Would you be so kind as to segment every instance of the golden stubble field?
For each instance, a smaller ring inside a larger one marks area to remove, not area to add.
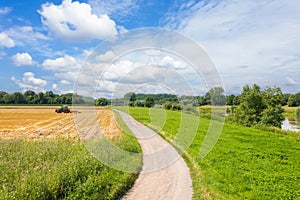
[[[56,106],[0,106],[0,139],[12,139],[19,138],[30,139],[53,138],[61,136],[72,137],[78,137],[77,132],[75,124],[73,119],[73,115],[81,115],[77,112],[71,113],[55,113]],[[104,132],[104,135],[109,137],[110,135],[117,136],[121,134],[119,126],[116,122],[115,117],[113,113],[110,109],[104,108],[96,108],[98,122],[100,126]]]

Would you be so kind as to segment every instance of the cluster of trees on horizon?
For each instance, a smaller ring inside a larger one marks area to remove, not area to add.
[[[0,104],[72,104],[72,100],[76,103],[84,103],[88,100],[78,95],[72,93],[68,93],[59,95],[52,92],[53,91],[48,91],[44,93],[43,92],[35,93],[34,91],[28,90],[23,93],[19,92],[15,92],[10,94],[4,91],[0,91]]]
[[[97,100],[88,97],[84,97],[72,93],[62,94],[56,94],[51,91],[42,92],[36,93],[30,90],[23,92],[25,93],[17,92],[11,93],[11,94],[4,91],[0,91],[0,104],[70,104],[74,103],[79,104],[91,103],[91,102],[95,101],[95,105],[100,106],[104,106],[109,104],[113,101],[122,101],[127,100],[131,106],[143,106],[146,99],[153,101],[160,104],[168,102],[173,104],[186,101],[187,100],[193,101],[195,106],[212,105],[223,105],[236,106],[240,104],[240,99],[242,94],[238,95],[231,94],[225,96],[223,88],[216,87],[209,90],[205,95],[201,96],[179,96],[172,94],[135,94],[134,92],[130,92],[124,95],[124,97],[120,99],[111,100],[103,97],[96,99]],[[280,87],[279,89],[282,96],[282,100],[281,104],[282,106],[286,105],[292,107],[300,106],[300,92],[295,94],[282,94]]]
[[[124,105],[140,107],[152,107],[158,104],[168,110],[182,110],[184,106],[190,106],[194,107],[206,105],[229,105],[235,121],[240,124],[246,126],[272,126],[280,128],[282,120],[284,119],[282,106],[286,105],[291,107],[300,106],[300,93],[292,94],[283,94],[279,87],[272,88],[268,87],[262,91],[258,85],[254,84],[252,87],[248,85],[244,86],[241,95],[225,95],[222,87],[211,88],[204,96],[179,96],[171,94],[136,94],[133,92],[126,93],[123,98],[110,100],[103,98],[94,99],[87,97],[83,97],[79,95],[71,93],[58,95],[51,91],[35,93],[34,91],[27,91],[23,93],[17,92],[10,94],[4,91],[0,91],[0,104],[73,104],[86,104],[100,106],[105,106],[109,104],[116,105]]]

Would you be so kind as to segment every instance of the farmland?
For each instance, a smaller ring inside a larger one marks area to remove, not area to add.
[[[82,143],[77,135],[76,129],[73,119],[73,114],[58,114],[54,112],[55,107],[48,106],[38,107],[20,107],[6,106],[0,108],[0,199],[60,199],[64,198],[75,199],[117,199],[123,195],[133,184],[138,174],[121,172],[107,167],[91,156]],[[128,131],[124,125],[118,125],[111,110],[105,109],[97,109],[97,116],[99,125],[104,128],[104,135],[109,138],[117,145],[121,146],[125,149],[129,149],[134,152],[141,152],[140,148],[135,138],[124,134],[124,130]],[[81,114],[74,112],[75,116]],[[110,135],[113,129],[113,137]]]
[[[55,107],[47,106],[41,106],[37,107],[33,106],[20,107],[16,106],[7,106],[3,107],[0,107],[0,139],[9,139],[24,138],[28,139],[47,138],[55,137],[63,135],[64,136],[76,136],[76,130],[73,121],[73,115],[69,114],[58,114],[54,112]]]
[[[193,181],[194,195],[194,199],[297,199],[300,195],[300,171],[298,170],[300,166],[300,144],[299,137],[296,137],[239,126],[228,123],[225,123],[221,136],[218,142],[212,151],[204,158],[199,158],[199,150],[210,123],[209,119],[200,116],[200,124],[195,137],[191,145],[183,156],[187,162],[190,168]],[[162,126],[162,130],[159,132],[166,140],[171,141],[179,128],[181,117],[180,112],[176,111],[166,111],[166,121]],[[147,125],[151,125],[151,121],[149,109],[143,108],[130,108],[129,111],[131,115],[139,121]],[[162,115],[158,115],[156,121],[164,120]]]

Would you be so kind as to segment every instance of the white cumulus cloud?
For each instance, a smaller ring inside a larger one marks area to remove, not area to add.
[[[70,85],[71,83],[70,82],[65,80],[61,80],[60,83],[62,85]]]
[[[113,52],[111,51],[106,52],[105,54],[101,54],[96,57],[96,60],[99,61],[106,62],[112,60],[115,56]]]
[[[170,67],[172,67],[176,69],[184,69],[186,68],[186,64],[169,56],[165,56],[161,61],[159,64],[163,66]]]
[[[15,46],[15,44],[14,40],[10,38],[7,34],[2,32],[1,34],[0,32],[0,47],[5,47],[10,48]]]
[[[75,78],[76,78],[81,66],[79,61],[75,58],[71,56],[67,55],[53,59],[47,59],[42,63],[42,67],[46,70],[53,72],[55,77],[60,79],[65,81],[62,82],[66,85],[67,81],[70,83],[74,82]]]
[[[68,71],[79,70],[79,63],[74,57],[67,55],[65,55],[65,56],[54,59],[46,59],[42,64],[43,67],[47,70],[54,72],[66,72]]]
[[[300,6],[299,1],[295,0],[288,1],[274,0],[255,1],[247,0],[242,1],[230,0],[217,1],[217,0],[201,1],[190,5],[186,4],[179,9],[179,12],[175,12],[170,15],[167,26],[176,28],[194,39],[202,45],[214,62],[224,80],[225,85],[228,89],[237,87],[241,88],[243,85],[255,83],[263,85],[276,85],[281,87],[286,92],[292,91],[291,85],[285,86],[284,84],[288,81],[284,78],[290,74],[300,76],[300,71],[299,64],[300,62],[298,50],[300,46]],[[294,87],[294,92],[299,90],[299,88]],[[240,66],[248,66],[246,69]]]
[[[30,54],[26,52],[24,53],[18,53],[13,56],[12,55],[12,60],[15,65],[18,66],[26,66],[33,65],[34,63],[34,62]]]
[[[20,87],[23,91],[30,90],[38,91],[42,91],[44,90],[43,88],[47,85],[47,81],[39,78],[36,78],[34,73],[30,72],[25,72],[23,75],[22,79],[19,80],[14,77],[15,76],[11,77],[11,80]]]
[[[77,1],[73,2],[70,0],[63,0],[62,4],[58,5],[55,5],[51,3],[47,3],[42,5],[42,9],[38,11],[42,18],[42,23],[48,27],[51,32],[57,36],[66,40],[75,41],[88,41],[94,39],[99,39],[101,40],[114,38],[117,34],[116,23],[105,14],[97,15],[92,13],[92,10],[90,5],[86,3],[81,3]]]

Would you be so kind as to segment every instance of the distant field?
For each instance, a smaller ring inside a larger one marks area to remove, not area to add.
[[[71,114],[59,113],[61,114],[55,113],[55,106],[38,106],[40,107],[30,106],[23,107],[15,106],[8,106],[2,107],[1,105],[0,110],[0,139],[8,139],[25,138],[30,139],[55,137],[64,135],[65,136],[76,136],[77,133],[73,121],[73,115]]]
[[[285,117],[296,117],[296,110],[300,107],[292,107],[284,106],[283,109],[284,109],[284,113],[283,113]]]
[[[117,199],[124,195],[127,190],[130,189],[138,175],[118,171],[105,166],[90,155],[78,137],[73,119],[73,114],[62,113],[58,114],[54,112],[56,106],[30,107],[6,107],[0,107],[0,199],[111,199]],[[125,125],[119,126],[111,110],[97,108],[98,117],[100,126],[104,128],[104,135],[111,139],[114,143],[124,149],[134,152],[141,152],[140,146],[135,138],[128,135],[128,130]],[[124,129],[126,129],[126,134],[124,134]]]
[[[199,151],[210,122],[209,119],[200,117],[200,126],[197,131],[196,137],[184,156],[191,170],[194,190],[194,199],[299,199],[300,195],[300,140],[294,137],[271,132],[262,131],[255,129],[225,123],[221,136],[218,142],[212,151],[203,159],[199,157]],[[181,117],[179,111],[166,111],[166,121],[162,125],[161,135],[169,141],[174,137],[179,128]],[[130,108],[129,111],[132,116],[141,122],[151,127],[151,121],[149,109],[145,108]],[[163,115],[157,115],[158,118],[153,121],[165,120]],[[191,116],[191,120],[196,120],[196,116]],[[186,129],[187,134],[189,129]]]

